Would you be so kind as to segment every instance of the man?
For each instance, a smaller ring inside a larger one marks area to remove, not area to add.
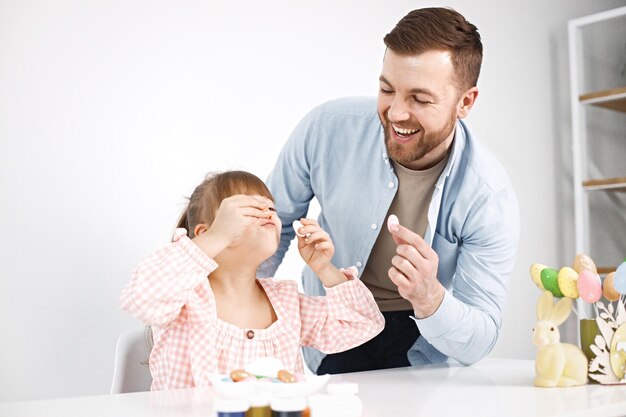
[[[386,45],[377,104],[374,99],[352,98],[331,101],[313,110],[300,122],[284,147],[267,182],[284,226],[278,253],[266,263],[259,275],[272,276],[294,236],[292,222],[306,215],[311,198],[316,197],[321,205],[320,224],[331,236],[337,248],[333,262],[338,266],[355,265],[363,282],[369,287],[386,319],[385,330],[369,342],[350,351],[326,356],[313,349],[304,350],[308,366],[318,373],[336,373],[396,367],[445,361],[449,358],[468,365],[479,360],[491,350],[497,340],[508,282],[512,273],[519,232],[519,216],[516,198],[508,177],[496,159],[471,134],[462,119],[468,115],[478,96],[477,82],[482,59],[482,44],[477,29],[455,10],[440,8],[412,10],[384,39]],[[303,285],[308,294],[324,294],[323,286],[308,268],[303,273]],[[399,218],[400,226],[392,222],[386,228],[386,219],[393,214]]]

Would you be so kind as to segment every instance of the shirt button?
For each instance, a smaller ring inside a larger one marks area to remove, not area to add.
[[[255,335],[253,330],[248,330],[245,335],[247,339],[253,339]]]
[[[388,184],[388,188],[394,188],[394,184],[395,185],[393,182],[389,182]]]
[[[372,230],[373,230],[377,229],[377,225],[375,224],[371,224],[371,226],[370,226]]]
[[[361,267],[362,265],[363,264],[359,261],[357,261],[356,264],[357,267]]]

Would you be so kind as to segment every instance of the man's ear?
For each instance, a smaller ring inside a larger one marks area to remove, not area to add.
[[[207,231],[208,229],[207,225],[203,223],[199,223],[201,224],[197,224],[194,228],[194,236],[198,236],[203,233]]]
[[[475,102],[477,98],[479,91],[477,87],[472,87],[465,92],[461,97],[458,104],[457,117],[458,119],[462,119],[466,117],[469,113]]]

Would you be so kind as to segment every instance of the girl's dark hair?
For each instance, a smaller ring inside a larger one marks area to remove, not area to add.
[[[224,199],[237,194],[260,195],[268,198],[273,201],[273,198],[269,190],[262,180],[250,173],[243,171],[225,171],[227,172],[209,173],[201,184],[197,186],[189,198],[189,203],[179,219],[177,227],[187,229],[187,235],[191,238],[195,237],[194,229],[199,224],[205,223],[209,228],[213,221],[221,203]]]
[[[417,55],[429,50],[442,50],[450,53],[455,72],[457,88],[463,91],[476,86],[480,71],[483,53],[481,38],[476,26],[467,21],[461,14],[450,8],[423,8],[412,11],[400,20],[391,32],[384,37],[384,44],[396,53],[403,55]]]

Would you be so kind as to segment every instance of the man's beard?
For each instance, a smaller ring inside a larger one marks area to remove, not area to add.
[[[392,126],[385,114],[384,119],[379,115],[384,129],[385,141],[388,154],[391,159],[401,165],[406,166],[421,159],[447,139],[455,128],[457,118],[456,113],[452,110],[445,125],[440,130],[425,133],[422,127],[419,127],[420,131],[417,135],[422,135],[412,139],[408,144],[400,144],[393,139]],[[412,125],[411,128],[416,128]]]

